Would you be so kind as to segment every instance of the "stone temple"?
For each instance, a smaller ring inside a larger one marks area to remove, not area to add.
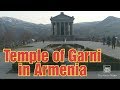
[[[69,40],[73,40],[74,39],[73,30],[73,23],[74,19],[73,15],[72,17],[65,15],[62,11],[60,14],[54,17],[51,17],[50,19],[51,21],[52,35],[53,40],[62,40],[66,39]]]

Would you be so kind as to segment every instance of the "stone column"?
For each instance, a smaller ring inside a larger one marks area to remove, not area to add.
[[[57,22],[56,23],[56,35],[58,35],[59,31],[58,33],[58,29]]]
[[[65,28],[65,21],[64,24],[64,35],[66,35]]]
[[[65,31],[66,35],[68,35],[68,31],[67,30],[68,26],[67,25],[67,21],[65,24]]]
[[[63,31],[64,27],[64,22],[61,22],[61,35],[64,35],[64,29]]]
[[[54,32],[55,30],[55,35],[57,35],[57,23],[55,21]]]
[[[54,36],[54,23],[52,21],[52,32]]]
[[[65,35],[69,34],[67,32],[67,22],[65,22]]]
[[[68,34],[66,35],[70,35],[70,31],[69,22],[67,22],[67,28]]]
[[[59,33],[60,31],[59,35],[61,35],[61,22],[59,22]]]
[[[61,33],[62,36],[62,22],[60,23],[61,25],[60,24],[61,29],[60,31]]]
[[[72,27],[73,29],[73,25],[71,21],[70,23],[70,35],[74,34],[73,33],[72,31],[73,31]]]
[[[70,35],[70,22],[68,22],[68,35]]]
[[[72,31],[72,36],[73,34],[73,21],[72,24],[72,29],[71,27]]]
[[[58,26],[59,34],[59,36],[61,32],[60,29],[60,22],[58,22]]]

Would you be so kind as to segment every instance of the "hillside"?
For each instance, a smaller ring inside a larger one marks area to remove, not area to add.
[[[94,36],[98,37],[109,36],[118,35],[116,36],[120,37],[120,18],[115,17],[111,16],[108,17],[101,21],[89,22],[78,23],[74,23],[74,35],[77,37],[90,37]],[[42,38],[49,37],[51,34],[51,25],[49,24],[44,25],[42,24],[36,24],[28,22],[14,18],[8,17],[1,17],[0,20],[0,36],[4,36],[4,33],[7,31],[12,32],[16,37],[16,38],[20,36],[23,32],[30,32],[32,34],[33,38]]]
[[[90,36],[88,37],[93,36],[99,37],[106,36],[111,36],[115,35],[119,37],[120,37],[120,18],[115,17],[111,16],[108,17],[101,21],[93,22],[79,23],[74,25],[74,32],[77,36],[81,36],[85,37]]]
[[[0,18],[0,33],[1,31],[0,35],[4,35],[4,32],[9,31],[13,33],[13,35],[19,36],[20,35],[24,32],[28,32],[32,33],[32,35],[37,37],[38,36],[42,36],[40,37],[47,36],[45,37],[49,36],[49,32],[48,34],[45,32],[49,31],[49,28],[45,26],[47,25],[40,24],[36,24],[24,21],[14,18],[8,17],[4,17]]]

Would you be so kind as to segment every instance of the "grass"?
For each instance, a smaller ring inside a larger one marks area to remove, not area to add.
[[[32,47],[34,46],[28,46],[22,45],[24,46],[18,46],[11,49],[23,48]]]
[[[120,70],[120,59],[117,59],[113,57],[106,55],[102,53],[102,62],[100,63],[80,63],[80,65],[86,65],[88,67],[88,71],[103,71],[103,65],[111,65],[111,69],[116,71],[119,70]],[[68,55],[68,53],[67,53],[70,48],[76,48],[74,49],[80,48],[85,50],[83,51],[93,51],[93,49],[88,48],[84,48],[84,46],[76,44],[51,44],[46,47],[52,48],[56,48],[56,50],[58,50],[59,52],[59,50],[64,48],[66,53],[65,54],[66,59]],[[52,53],[50,53],[49,58],[49,62],[47,63],[40,63],[43,65],[56,65],[56,63],[55,64],[52,60]],[[13,65],[12,63],[12,67],[13,71],[17,71],[17,67],[18,63],[14,63]],[[35,64],[31,65],[30,64],[31,70],[32,72],[34,70],[34,66]],[[57,63],[58,64],[57,65],[61,65],[63,63]],[[24,47],[28,47],[30,46],[26,46]],[[43,48],[42,51],[44,50]],[[25,62],[24,64],[26,64]]]
[[[52,57],[52,53],[49,52],[49,61],[46,63],[41,62],[41,65],[59,65],[60,67],[61,63],[57,63],[53,62]],[[12,70],[8,71],[12,73],[17,73],[18,69],[18,62],[16,62],[12,64]],[[21,64],[26,65],[30,65],[31,72],[33,72],[35,67],[35,63],[33,64],[25,63],[25,62]],[[48,51],[45,49],[41,49],[41,53],[43,51]]]
[[[52,47],[55,46],[56,48],[53,50],[57,50],[60,51],[61,49],[65,49],[65,53],[66,51],[65,55],[66,59],[68,57],[68,53],[69,49],[73,48],[77,49],[78,48],[84,49],[84,46],[76,44],[60,44],[56,44],[54,45],[53,43]],[[57,45],[60,47],[57,48]]]
[[[28,46],[22,45],[24,46],[18,46],[11,48],[13,50],[19,48],[24,48],[33,47],[35,46]],[[3,49],[0,49],[0,52],[3,52]],[[8,46],[7,48],[9,48]]]
[[[71,46],[71,47],[84,49],[84,46],[77,44],[67,44]]]
[[[88,68],[88,71],[102,71],[103,69],[103,65],[111,65],[111,69],[113,70],[117,70],[115,71],[120,70],[120,59],[117,59],[115,58],[102,53],[101,57],[102,55],[102,62],[100,63],[88,63],[86,64]],[[93,51],[93,49],[87,48],[86,47],[85,51]]]
[[[51,48],[55,47],[62,45],[60,44],[50,44],[46,46]]]

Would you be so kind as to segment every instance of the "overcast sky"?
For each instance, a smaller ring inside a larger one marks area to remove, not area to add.
[[[59,14],[61,13],[59,12],[65,12],[63,13],[70,16],[74,16],[75,20],[74,19],[74,23],[84,22],[99,21],[103,20],[104,19],[109,16],[114,16],[120,18],[120,11],[0,11],[0,17],[6,17],[4,16],[11,17],[12,17],[26,21],[38,24],[48,24],[50,23],[50,19],[51,15],[53,17]]]

